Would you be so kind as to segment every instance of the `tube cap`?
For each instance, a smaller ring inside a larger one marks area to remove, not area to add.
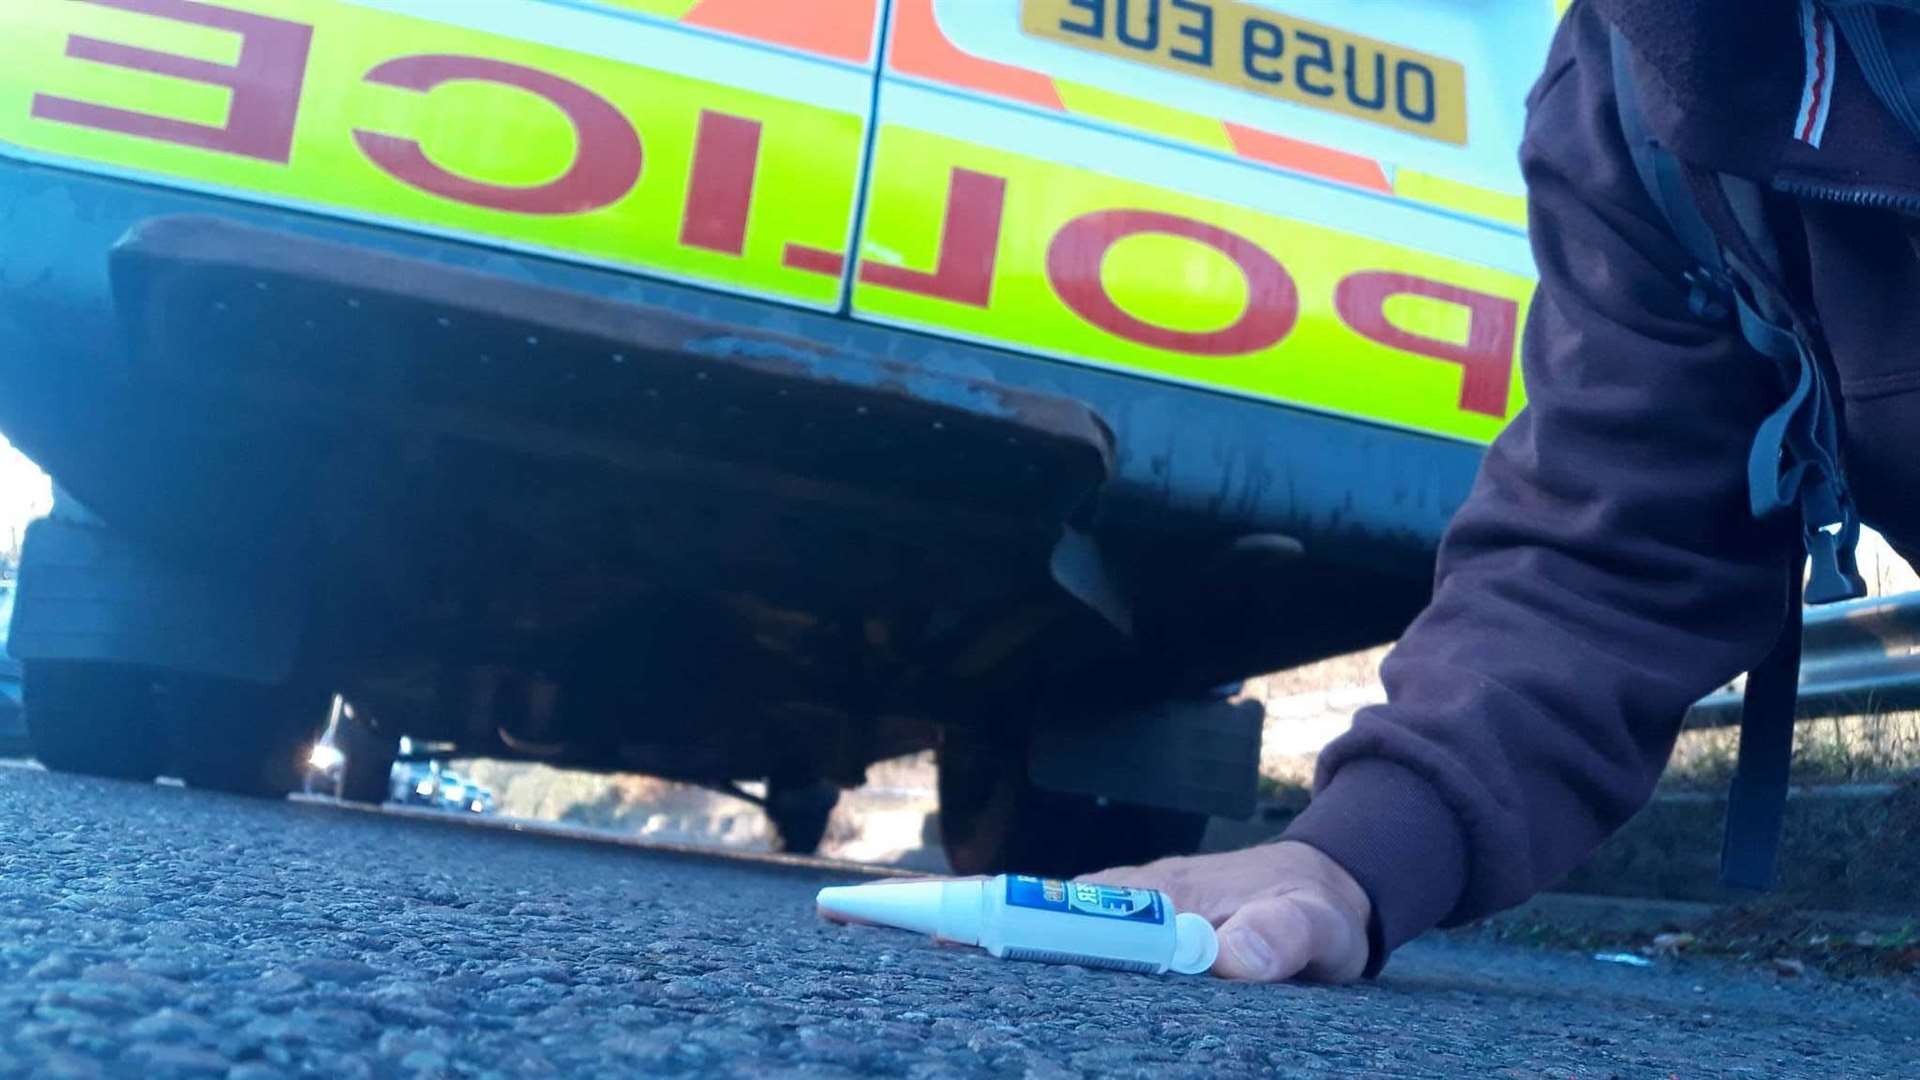
[[[1169,966],[1175,973],[1191,975],[1209,972],[1218,956],[1219,948],[1217,935],[1213,927],[1203,916],[1190,912],[1177,914],[1175,922],[1176,938],[1174,954]]]

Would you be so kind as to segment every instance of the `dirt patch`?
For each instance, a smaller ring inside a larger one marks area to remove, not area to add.
[[[1810,970],[1841,977],[1920,974],[1920,921],[1892,920],[1855,914],[1804,910],[1776,900],[1665,914],[1656,906],[1653,918],[1630,930],[1619,927],[1620,910],[1605,913],[1610,926],[1588,920],[1584,906],[1557,904],[1549,899],[1446,933],[1453,936],[1619,957],[1620,953],[1652,962],[1707,957],[1765,966],[1784,978],[1797,977]]]

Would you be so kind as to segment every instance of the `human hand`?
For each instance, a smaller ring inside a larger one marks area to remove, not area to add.
[[[1366,929],[1372,908],[1367,894],[1345,869],[1317,849],[1303,843],[1284,841],[1226,853],[1162,859],[1139,867],[1121,867],[1086,875],[1079,880],[1123,886],[1156,889],[1166,893],[1179,911],[1192,911],[1208,919],[1220,933],[1220,951],[1212,972],[1229,979],[1275,982],[1296,978],[1340,984],[1360,978],[1370,955]]]

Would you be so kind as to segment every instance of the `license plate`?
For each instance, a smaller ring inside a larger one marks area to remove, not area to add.
[[[1196,77],[1303,106],[1350,117],[1451,144],[1464,145],[1467,134],[1464,67],[1445,58],[1234,0],[1022,0],[1022,26],[1027,33],[1071,46]]]

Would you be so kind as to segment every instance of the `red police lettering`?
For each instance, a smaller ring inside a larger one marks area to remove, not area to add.
[[[798,243],[788,243],[783,251],[782,264],[787,268],[839,278],[845,271],[845,256],[838,252]]]
[[[1518,305],[1512,300],[1407,274],[1382,271],[1364,271],[1347,276],[1335,289],[1335,306],[1340,318],[1355,332],[1379,344],[1458,365],[1464,372],[1458,407],[1462,410],[1498,418],[1506,417],[1518,320]],[[1466,309],[1469,316],[1467,339],[1464,344],[1408,331],[1390,323],[1385,312],[1386,301],[1397,296],[1416,296],[1456,304]]]
[[[863,260],[858,271],[862,282],[983,308],[989,306],[1005,199],[1006,179],[957,167],[951,173],[947,209],[936,270],[930,273]]]
[[[736,256],[742,255],[757,171],[762,124],[749,118],[702,110],[691,166],[688,201],[684,210],[680,242],[685,245]]]
[[[451,81],[477,81],[512,87],[542,98],[565,114],[577,133],[575,155],[566,172],[551,182],[529,186],[503,185],[454,174],[431,161],[417,141],[363,130],[352,132],[361,150],[376,165],[404,183],[452,201],[502,211],[534,215],[584,214],[610,206],[625,197],[638,181],[644,161],[640,139],[625,116],[604,98],[579,84],[539,70],[497,60],[457,55],[416,55],[382,63],[365,77],[367,82],[426,94]]]
[[[704,109],[700,115],[690,171],[688,200],[683,211],[680,239],[682,245],[734,256],[743,255],[760,156],[763,126],[759,121]],[[797,243],[786,244],[781,261],[787,268],[834,277],[844,274],[845,256],[838,252]]]
[[[102,130],[282,164],[288,164],[313,30],[308,25],[186,0],[80,0],[85,3],[231,32],[240,38],[237,61],[230,65],[77,35],[69,37],[65,54],[72,59],[210,85],[229,91],[228,117],[224,125],[209,125],[38,93],[30,105],[33,118]]]
[[[1300,308],[1295,284],[1279,262],[1257,244],[1233,232],[1183,216],[1144,210],[1110,210],[1088,213],[1066,224],[1052,240],[1046,268],[1053,287],[1064,303],[1085,320],[1117,336],[1147,346],[1195,355],[1224,356],[1256,352],[1277,344],[1292,330]],[[1235,263],[1247,283],[1247,302],[1241,315],[1228,327],[1211,331],[1192,331],[1151,324],[1121,309],[1106,290],[1101,270],[1107,253],[1119,240],[1141,234],[1162,234],[1184,238],[1217,250]]]

